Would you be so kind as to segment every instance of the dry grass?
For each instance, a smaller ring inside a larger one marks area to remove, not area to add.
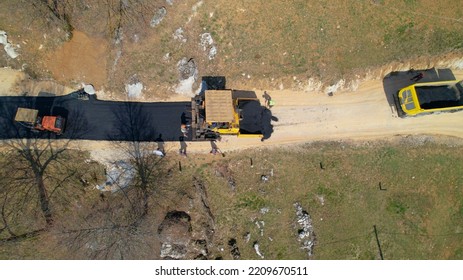
[[[370,143],[350,144],[338,142],[328,143],[315,143],[276,149],[258,149],[230,153],[223,157],[208,154],[194,155],[184,158],[172,153],[165,158],[162,168],[167,174],[157,179],[158,189],[152,196],[149,228],[155,229],[165,213],[172,210],[187,211],[192,217],[193,232],[200,232],[201,215],[191,203],[195,190],[193,186],[194,177],[204,183],[207,191],[208,202],[214,217],[215,228],[213,241],[209,248],[209,257],[231,259],[228,242],[232,238],[236,238],[242,259],[259,259],[252,246],[257,240],[266,259],[308,259],[307,253],[300,249],[294,203],[299,202],[312,218],[317,239],[313,259],[378,259],[379,255],[373,228],[376,224],[383,253],[385,259],[463,259],[461,247],[463,240],[463,203],[461,171],[463,167],[463,154],[460,146],[426,143],[408,139],[397,143]],[[0,244],[0,258],[27,259],[48,259],[52,258],[71,259],[80,257],[58,244],[61,237],[52,231],[37,238],[10,244]],[[60,205],[61,212],[56,219],[67,221],[74,213],[73,207],[80,205],[86,209],[98,204],[98,191],[90,191],[85,194],[78,195],[79,199],[68,197],[68,208]],[[83,174],[93,185],[96,175],[101,182],[102,168],[95,164],[95,175]],[[87,157],[83,154],[68,154],[77,167]],[[273,174],[268,182],[261,182],[261,175],[271,175],[273,170]],[[249,232],[251,236],[250,241],[246,242],[244,235]],[[70,185],[78,185],[79,181],[70,181]],[[263,213],[262,208],[268,208],[268,212]]]
[[[115,7],[109,8],[102,4],[94,5],[90,7],[74,3],[69,9],[71,26],[95,38],[105,37],[110,46],[107,57],[107,83],[104,87],[123,93],[125,84],[135,77],[141,81],[152,96],[165,97],[172,91],[179,78],[176,65],[182,57],[194,58],[199,68],[199,76],[226,76],[229,87],[277,88],[282,84],[286,87],[296,87],[311,77],[316,77],[329,84],[343,77],[352,78],[370,68],[405,59],[424,60],[428,57],[456,50],[461,52],[463,37],[462,17],[463,7],[450,0],[437,1],[429,0],[395,0],[389,1],[375,0],[307,1],[303,0],[287,1],[203,1],[193,0],[177,1],[171,6],[162,1],[131,0],[123,17],[117,14],[117,1],[108,1]],[[35,11],[30,3],[18,10],[18,0],[0,3],[0,26],[8,31],[12,42],[21,45],[21,63],[2,59],[1,64],[19,68],[25,61],[31,71],[42,77],[50,76],[42,63],[45,54],[52,55],[58,43],[63,42],[65,25],[61,22],[47,21],[42,11]],[[210,32],[218,50],[216,58],[210,61],[199,44],[201,33]],[[167,15],[158,27],[150,27],[149,22],[157,9],[162,6],[166,7]],[[122,44],[115,44],[115,27],[120,21],[123,34]],[[177,41],[173,35],[178,28],[183,28],[186,42]],[[167,53],[171,54],[168,60],[163,59]],[[121,56],[115,63],[120,50]],[[48,39],[42,39],[45,32]],[[39,51],[41,43],[45,47]]]

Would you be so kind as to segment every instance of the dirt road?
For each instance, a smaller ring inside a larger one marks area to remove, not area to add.
[[[392,137],[396,135],[417,135],[421,134],[451,136],[463,138],[463,111],[452,113],[435,114],[409,118],[398,118],[389,104],[381,80],[363,82],[355,92],[336,93],[333,97],[323,93],[314,93],[287,91],[277,91],[269,92],[276,105],[272,110],[272,114],[279,120],[273,123],[274,131],[271,138],[262,143],[255,139],[240,139],[229,137],[227,142],[221,143],[223,149],[243,148],[264,145],[277,145],[324,140],[358,140],[383,139]],[[463,71],[452,71],[457,79],[463,79]],[[259,97],[264,92],[256,92]]]
[[[454,113],[436,114],[410,118],[398,118],[389,105],[381,80],[362,82],[357,91],[335,93],[332,97],[324,93],[306,92],[300,92],[285,90],[268,92],[277,105],[272,108],[272,114],[279,120],[274,122],[274,131],[270,139],[263,142],[256,138],[246,138],[226,137],[217,145],[224,151],[263,146],[279,146],[292,143],[299,143],[324,140],[368,140],[389,138],[398,135],[417,135],[422,134],[451,136],[463,138],[463,111]],[[208,152],[210,148],[210,143],[195,143],[188,144],[188,152]],[[105,149],[105,143],[94,143],[90,145],[88,141],[83,141],[82,149]],[[10,90],[15,88],[7,82],[14,80],[3,77],[2,88]],[[175,152],[178,148],[178,142],[167,143],[166,148]],[[463,70],[452,71],[457,79],[463,79]],[[256,91],[257,96],[262,97],[263,91]],[[13,71],[8,70],[9,75],[16,75]]]
[[[278,105],[271,111],[280,120],[275,123],[275,131],[271,140],[276,141],[288,142],[310,140],[339,139],[353,139],[376,138],[398,134],[439,134],[451,136],[463,137],[463,112],[428,115],[403,119],[397,117],[388,104],[381,82],[377,81],[370,81],[363,84],[356,92],[344,93],[330,97],[324,94],[312,94],[279,92],[272,95]]]

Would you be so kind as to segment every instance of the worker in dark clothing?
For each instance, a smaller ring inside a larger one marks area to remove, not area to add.
[[[265,101],[265,106],[270,109],[270,108],[274,106],[275,104],[274,99],[273,101],[271,97],[265,90],[264,93],[263,97]]]

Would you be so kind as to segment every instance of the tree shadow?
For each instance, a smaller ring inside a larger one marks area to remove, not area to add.
[[[25,237],[35,236],[54,226],[55,217],[59,215],[54,198],[61,192],[61,199],[67,188],[67,182],[78,172],[72,168],[67,160],[68,156],[66,152],[72,140],[68,138],[57,140],[63,135],[57,135],[53,132],[41,131],[36,131],[13,120],[18,106],[6,106],[2,105],[3,109],[0,114],[0,130],[8,133],[2,135],[9,137],[1,142],[7,149],[2,154],[3,158],[1,171],[12,170],[1,177],[8,182],[1,193],[4,210],[13,207],[14,211],[2,213],[4,223],[13,225],[8,229],[12,240],[19,240]],[[64,108],[51,104],[45,114],[60,114],[69,118],[69,112]],[[35,108],[37,99],[22,99],[19,106],[30,108]],[[21,225],[26,214],[35,217],[36,222],[25,225]],[[31,211],[36,208],[38,213],[23,213],[22,210],[16,211],[18,204]],[[76,123],[83,123],[79,120],[81,115],[76,109],[73,113]],[[14,224],[9,220],[15,220]]]
[[[146,107],[144,107],[142,103],[134,102],[126,102],[121,106],[114,108],[113,112],[115,119],[114,125],[107,137],[108,139],[113,140],[138,142],[153,141],[159,133],[156,131],[153,120]]]

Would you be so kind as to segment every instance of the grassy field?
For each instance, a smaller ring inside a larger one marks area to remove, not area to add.
[[[308,255],[299,248],[294,203],[299,201],[312,218],[317,240],[313,259],[380,259],[374,231],[375,224],[384,259],[463,259],[463,197],[462,193],[463,179],[461,172],[463,165],[463,154],[459,147],[440,146],[436,144],[413,145],[409,144],[397,144],[351,145],[339,143],[316,143],[293,148],[252,151],[230,154],[210,165],[201,165],[189,171],[206,181],[211,207],[216,219],[216,230],[215,241],[219,247],[225,246],[230,238],[236,238],[243,259],[259,259],[251,245],[257,240],[266,259],[305,259]],[[232,190],[227,182],[231,176],[236,182],[236,191]],[[261,175],[269,175],[273,171],[274,176],[264,183],[260,179]],[[256,225],[256,221],[264,221],[263,235]],[[248,231],[252,234],[248,244],[243,237]],[[261,214],[261,208],[269,208],[267,213]],[[225,252],[223,258],[231,258]],[[216,174],[229,174],[224,177]]]

